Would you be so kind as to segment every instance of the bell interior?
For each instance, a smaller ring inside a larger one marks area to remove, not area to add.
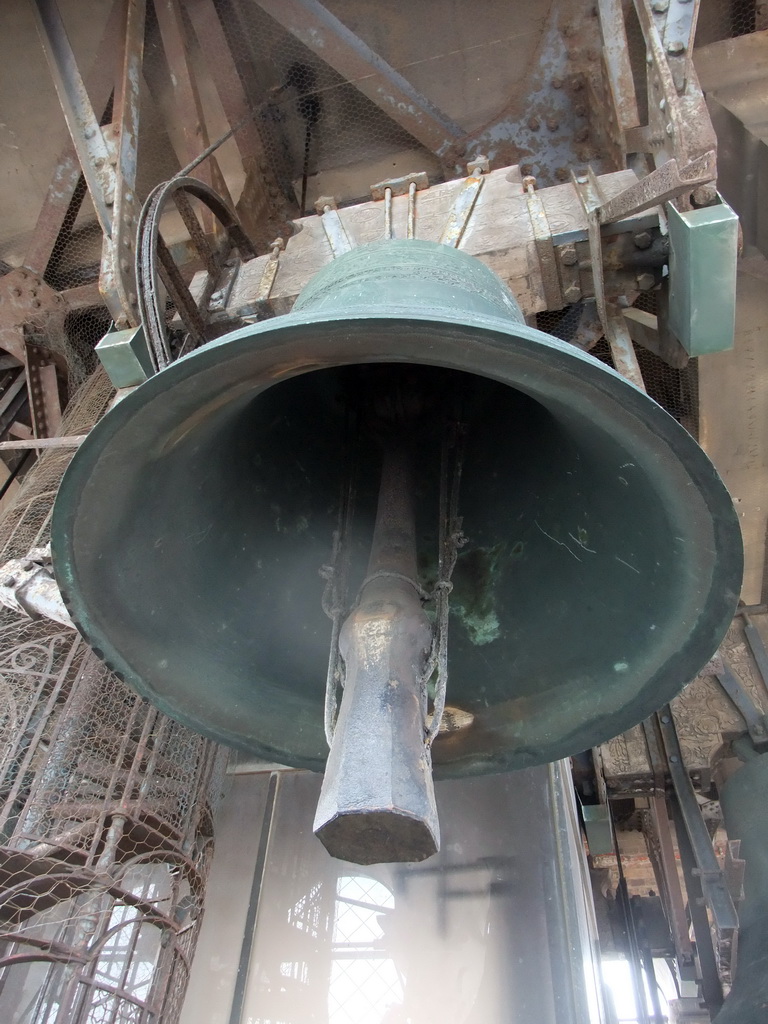
[[[88,440],[64,484],[64,509],[53,523],[60,585],[74,617],[101,657],[164,710],[218,740],[281,763],[321,770],[327,755],[322,713],[331,628],[323,609],[321,567],[329,563],[341,492],[356,461],[356,508],[350,536],[349,600],[364,578],[374,519],[387,416],[402,419],[414,467],[421,585],[428,590],[436,577],[441,449],[445,415],[458,407],[467,432],[459,506],[466,540],[455,567],[451,599],[447,727],[432,747],[437,777],[503,770],[551,760],[614,735],[667,701],[711,653],[732,611],[739,559],[726,492],[691,438],[673,451],[683,432],[663,411],[622,381],[601,387],[551,386],[522,366],[513,384],[455,367],[465,356],[446,359],[431,351],[430,338],[451,336],[464,354],[473,346],[467,331],[438,325],[314,325],[327,361],[343,344],[345,365],[323,366],[316,354],[294,357],[283,340],[278,363],[269,355],[269,334],[261,340],[261,357],[272,360],[270,373],[248,371],[259,341],[245,338],[211,388],[216,357],[208,352],[196,373],[176,363],[177,385],[164,402],[160,375],[122,402]],[[410,361],[386,360],[387,348],[406,331]],[[350,417],[360,425],[356,459],[350,457]],[[380,354],[375,363],[355,350],[367,348]],[[405,393],[414,408],[396,408]],[[366,415],[378,401],[387,412]]]

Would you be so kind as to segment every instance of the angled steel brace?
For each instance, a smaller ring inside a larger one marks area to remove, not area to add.
[[[257,0],[259,6],[306,46],[332,67],[428,149],[440,156],[445,156],[450,147],[466,136],[464,130],[433,104],[317,0]]]

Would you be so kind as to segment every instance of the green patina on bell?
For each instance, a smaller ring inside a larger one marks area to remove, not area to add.
[[[419,557],[424,587],[434,578],[437,543],[441,395],[459,399],[467,426],[460,504],[466,542],[455,570],[449,643],[448,727],[433,744],[437,777],[499,771],[552,760],[597,744],[637,723],[672,697],[707,661],[723,636],[737,602],[742,570],[741,537],[730,497],[710,462],[686,430],[637,388],[587,354],[526,325],[515,301],[494,273],[476,259],[448,247],[421,241],[389,241],[356,249],[325,267],[307,287],[290,314],[233,332],[173,364],[128,395],[90,432],[64,477],[53,517],[53,552],[58,581],[78,628],[108,665],[168,714],[217,740],[284,764],[322,770],[328,752],[323,730],[323,699],[330,635],[319,571],[329,560],[347,462],[349,410],[385,363],[413,368],[424,403],[422,427],[412,439]],[[360,441],[357,508],[350,543],[352,598],[364,575],[382,461],[375,440],[363,432]]]

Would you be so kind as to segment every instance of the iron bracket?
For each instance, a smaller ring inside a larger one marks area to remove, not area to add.
[[[334,259],[346,252],[350,251],[354,248],[354,244],[349,237],[339,215],[335,199],[331,197],[318,197],[315,208],[320,217]]]
[[[692,783],[684,765],[681,750],[670,707],[666,705],[657,715],[660,731],[668,762],[670,775],[697,867],[696,872],[700,879],[705,900],[710,910],[720,938],[729,938],[738,928],[738,916],[724,874],[717,860],[707,827],[702,816]]]

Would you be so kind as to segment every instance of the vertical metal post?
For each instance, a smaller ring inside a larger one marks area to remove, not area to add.
[[[315,820],[314,831],[332,855],[361,864],[424,860],[439,849],[439,832],[429,749],[425,739],[427,703],[425,669],[432,638],[431,624],[422,606],[417,582],[415,527],[409,457],[403,449],[394,448],[385,453],[376,521],[368,571],[357,605],[342,626],[339,644],[346,671],[345,687]]]
[[[32,7],[42,45],[67,124],[104,236],[111,236],[114,177],[111,168],[109,151],[86,90],[59,11],[55,0],[34,0]]]

